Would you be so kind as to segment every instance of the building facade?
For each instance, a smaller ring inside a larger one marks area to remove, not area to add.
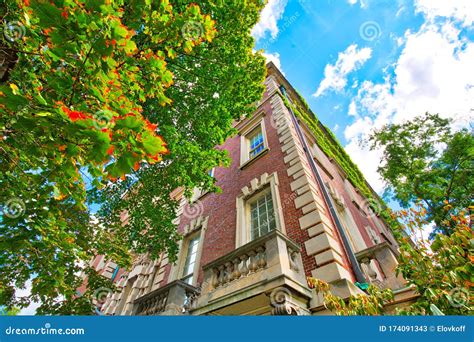
[[[310,275],[329,283],[332,292],[344,298],[354,294],[362,294],[360,283],[374,283],[381,287],[391,287],[395,293],[394,306],[410,300],[413,294],[404,284],[403,278],[395,276],[397,244],[390,230],[378,213],[375,194],[363,179],[364,192],[357,186],[350,169],[328,153],[327,144],[342,149],[332,134],[318,122],[297,93],[276,67],[271,62],[267,67],[266,90],[253,116],[236,123],[237,135],[230,138],[220,147],[227,150],[232,160],[230,167],[210,170],[222,192],[218,194],[196,190],[192,199],[188,202],[178,188],[172,195],[181,201],[176,224],[183,237],[177,262],[171,264],[164,253],[159,260],[151,260],[145,255],[139,257],[130,272],[123,272],[114,278],[120,291],[109,295],[102,308],[102,313],[108,315],[264,315],[268,314],[289,315],[327,314],[320,295],[308,287],[306,279]],[[295,108],[305,108],[306,121],[297,114]],[[367,196],[367,188],[371,191],[372,197]]]

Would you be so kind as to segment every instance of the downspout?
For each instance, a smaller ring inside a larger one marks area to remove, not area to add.
[[[346,234],[339,219],[331,199],[313,158],[308,147],[306,140],[302,132],[298,121],[294,113],[290,107],[288,109],[300,140],[303,146],[303,149],[309,162],[312,171],[319,185],[325,200],[329,208],[331,217],[332,217],[343,243],[345,249],[348,255],[352,269],[355,275],[357,282],[362,283],[366,283],[367,281],[362,271],[353,251]],[[286,92],[285,86],[281,85],[280,90],[284,97],[291,102]]]

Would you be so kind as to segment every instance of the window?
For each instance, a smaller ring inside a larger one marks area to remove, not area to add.
[[[263,134],[261,128],[261,126],[259,126],[255,129],[249,134],[247,138],[249,142],[249,159],[252,159],[263,151],[265,147],[264,144],[264,139]]]
[[[191,285],[193,284],[194,272],[197,257],[200,235],[198,235],[189,240],[185,262],[183,270],[183,276],[182,280]]]
[[[192,198],[191,196],[190,202],[192,203],[196,202],[199,198],[203,196],[209,192],[208,190],[203,189],[196,187],[195,189],[194,187]],[[215,168],[212,168],[206,173],[210,176],[214,178],[215,170]]]
[[[238,128],[241,139],[240,166],[242,168],[246,166],[259,157],[265,154],[268,149],[268,143],[265,130],[264,115],[266,115],[262,112],[252,118],[250,121],[246,121],[243,127]]]
[[[250,223],[250,236],[252,240],[264,235],[269,232],[276,228],[275,212],[274,210],[272,197],[271,193],[269,189],[262,194],[258,194],[256,198],[249,201]]]
[[[266,172],[259,177],[251,180],[249,185],[242,188],[240,193],[236,199],[236,236],[235,243],[238,248],[272,231],[277,230],[284,234],[286,234],[282,208],[278,186],[278,176],[276,171],[269,175]]]

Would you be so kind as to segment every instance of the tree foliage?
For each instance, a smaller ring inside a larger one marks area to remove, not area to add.
[[[252,52],[253,42],[250,32],[263,5],[262,1],[201,1],[198,5],[189,1],[24,0],[5,4],[2,14],[7,32],[0,46],[11,58],[0,84],[0,126],[2,137],[0,171],[3,214],[0,223],[0,305],[25,306],[32,300],[41,302],[40,313],[92,313],[94,289],[103,285],[87,265],[94,254],[103,254],[122,265],[130,264],[130,253],[150,252],[153,257],[166,250],[173,257],[179,237],[172,222],[177,203],[168,197],[171,190],[182,185],[188,192],[195,186],[212,187],[212,181],[205,171],[214,166],[227,164],[227,153],[214,149],[232,133],[232,121],[252,111],[252,105],[263,94],[264,58]],[[23,287],[32,278],[32,294],[27,298],[15,298],[15,289]],[[79,295],[75,291],[81,284],[81,272],[88,273],[90,293]],[[105,202],[100,218],[91,221],[89,205]],[[119,215],[128,212],[128,221],[120,225]],[[127,191],[124,202],[119,201]]]
[[[455,225],[450,227],[453,232],[449,235],[437,233],[433,241],[424,236],[427,222],[427,211],[419,202],[416,206],[392,215],[403,223],[395,234],[399,245],[400,254],[398,258],[397,274],[401,274],[406,281],[406,285],[412,288],[418,296],[413,303],[398,309],[395,313],[401,315],[435,315],[440,312],[446,315],[472,315],[474,311],[473,297],[474,279],[474,235],[470,226],[472,218],[467,215],[467,211],[460,211],[456,216],[451,214],[450,220],[443,221],[442,225]],[[337,315],[379,315],[384,314],[386,305],[393,301],[394,297],[393,292],[389,289],[381,290],[370,284],[366,295],[351,296],[346,300],[332,294],[328,284],[315,278],[308,277],[308,285],[322,295],[325,307]]]
[[[403,210],[397,214],[403,222],[408,235],[398,234],[398,240],[400,247],[400,254],[397,272],[402,275],[409,285],[413,286],[416,291],[420,296],[414,304],[401,311],[402,314],[433,314],[430,307],[433,303],[443,313],[449,315],[465,315],[474,313],[474,307],[472,303],[474,282],[474,237],[471,227],[471,220],[466,211],[461,211],[456,215],[451,214],[450,219],[442,222],[443,225],[449,225],[450,235],[442,234],[437,234],[432,241],[424,236],[424,231],[428,223],[427,218],[427,210],[420,204],[407,211]],[[444,210],[449,211],[449,206]]]
[[[383,315],[386,304],[393,300],[394,296],[391,289],[384,289],[382,290],[373,285],[369,285],[367,289],[367,295],[364,294],[352,295],[346,300],[343,299],[331,293],[329,284],[313,277],[308,277],[308,284],[310,288],[315,289],[317,293],[322,295],[325,307],[336,315],[348,316],[349,315]]]
[[[387,193],[391,194],[405,208],[411,206],[418,200],[422,200],[427,209],[429,219],[436,223],[435,231],[451,234],[450,226],[440,225],[443,220],[472,204],[472,195],[474,191],[474,136],[466,130],[453,132],[450,127],[450,120],[442,119],[438,114],[427,114],[401,124],[390,124],[374,132],[370,137],[371,149],[383,149],[382,163],[377,170],[387,183]],[[446,200],[450,207],[449,211],[444,210]]]
[[[136,171],[133,178],[128,178],[101,192],[95,199],[103,204],[100,214],[105,225],[112,226],[123,225],[122,213],[127,212],[126,232],[133,237],[135,251],[142,253],[147,252],[153,257],[164,250],[168,251],[170,259],[174,260],[178,247],[176,243],[177,235],[173,222],[179,202],[169,197],[170,192],[179,187],[183,187],[188,198],[195,187],[215,191],[214,180],[207,172],[214,167],[228,166],[229,160],[226,151],[213,147],[223,144],[226,139],[235,133],[232,127],[232,122],[253,112],[255,108],[252,104],[261,98],[265,73],[262,59],[252,55],[253,38],[249,34],[257,19],[257,14],[262,5],[257,2],[232,1],[223,3],[203,0],[200,5],[216,22],[217,35],[211,44],[203,44],[195,48],[193,54],[184,55],[169,65],[176,81],[166,94],[172,101],[171,106],[161,107],[154,98],[147,101],[145,113],[150,120],[160,120],[160,134],[165,138],[170,153],[164,156],[163,163],[152,165]]]

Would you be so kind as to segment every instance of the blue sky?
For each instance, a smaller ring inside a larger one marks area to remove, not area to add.
[[[462,0],[270,0],[262,13],[260,21],[253,31],[257,49],[263,49],[268,60],[272,60],[282,71],[295,88],[299,90],[321,121],[333,130],[353,159],[359,166],[376,191],[381,192],[384,187],[376,172],[380,159],[381,151],[369,151],[359,143],[374,129],[391,122],[400,122],[422,114],[426,111],[438,112],[443,116],[453,118],[455,127],[468,127],[474,120],[474,1]]]

